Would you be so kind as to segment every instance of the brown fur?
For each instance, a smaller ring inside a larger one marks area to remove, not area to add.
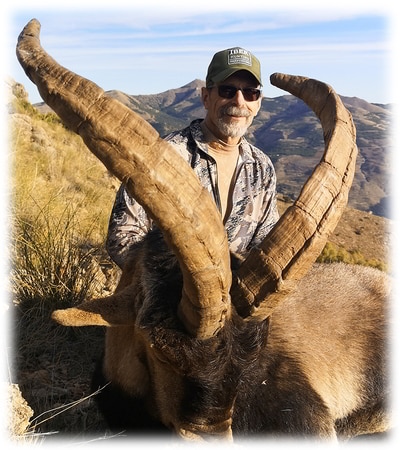
[[[298,286],[274,312],[268,320],[244,319],[235,314],[216,337],[203,341],[189,337],[176,315],[176,307],[180,299],[181,277],[175,259],[166,249],[160,250],[160,237],[152,236],[136,249],[136,266],[140,262],[140,279],[132,275],[143,298],[134,325],[108,328],[104,364],[105,379],[120,387],[130,399],[140,400],[140,408],[144,406],[153,419],[186,438],[205,438],[209,436],[230,437],[230,433],[241,435],[265,433],[272,435],[318,436],[332,439],[339,435],[346,438],[360,434],[380,432],[389,428],[386,399],[389,382],[387,378],[387,311],[389,295],[389,280],[385,274],[375,269],[341,264],[315,265]],[[122,284],[129,283],[128,269],[122,279]]]
[[[374,269],[363,267],[340,264],[316,265],[299,284],[297,291],[286,299],[273,313],[268,344],[288,354],[294,355],[304,369],[311,385],[327,405],[334,420],[345,417],[350,413],[358,410],[371,400],[374,382],[387,384],[388,380],[382,375],[388,372],[387,361],[387,328],[388,306],[385,302],[389,299],[389,287],[386,275]]]

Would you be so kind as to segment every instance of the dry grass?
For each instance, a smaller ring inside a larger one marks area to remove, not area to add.
[[[119,182],[109,175],[100,162],[88,151],[80,138],[67,130],[53,114],[40,115],[22,96],[14,97],[10,119],[12,177],[10,213],[11,231],[11,275],[10,280],[13,317],[11,328],[13,347],[13,356],[10,361],[11,382],[18,384],[34,415],[26,437],[49,438],[49,433],[74,432],[77,436],[106,428],[89,393],[91,376],[97,359],[102,353],[103,330],[98,328],[68,329],[51,322],[50,314],[53,310],[75,304],[90,296],[98,296],[113,288],[112,282],[117,271],[105,253],[104,244],[109,215]],[[111,266],[111,282],[106,278]]]
[[[119,183],[114,177],[110,176],[103,166],[87,149],[79,137],[65,129],[61,124],[44,122],[40,117],[32,117],[25,115],[14,115],[11,126],[12,152],[12,200],[13,214],[17,213],[19,217],[32,218],[32,209],[45,208],[48,203],[52,204],[52,215],[58,217],[64,214],[65,206],[72,203],[76,208],[78,218],[83,228],[91,227],[91,236],[97,243],[102,242],[106,230],[110,208],[114,198],[115,190]],[[93,217],[96,218],[97,228],[93,228]]]

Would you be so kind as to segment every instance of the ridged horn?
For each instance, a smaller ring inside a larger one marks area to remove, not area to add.
[[[203,188],[194,172],[173,147],[160,138],[157,132],[143,119],[121,103],[105,94],[99,86],[61,66],[45,52],[40,43],[40,23],[33,18],[25,27],[18,38],[17,57],[27,75],[37,87],[42,98],[60,117],[67,126],[80,135],[91,152],[100,159],[109,171],[126,184],[130,193],[146,210],[163,232],[165,239],[178,258],[183,275],[184,284],[179,314],[188,332],[199,339],[206,339],[214,335],[223,325],[226,316],[230,314],[230,300],[229,293],[231,278],[228,243],[221,218],[209,193]]]
[[[333,89],[328,85],[316,80],[297,76],[276,73],[271,76],[271,84],[283,89],[301,99],[314,111],[322,125],[325,147],[323,157],[302,189],[298,198],[286,211],[259,247],[252,250],[238,271],[234,279],[231,292],[236,307],[243,316],[258,316],[262,319],[268,317],[275,308],[295,286],[297,281],[304,276],[320,254],[330,234],[335,228],[347,204],[348,195],[353,179],[357,154],[356,132],[351,115]]]

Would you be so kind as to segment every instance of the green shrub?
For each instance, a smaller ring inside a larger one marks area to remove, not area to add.
[[[356,250],[348,250],[331,242],[327,242],[320,256],[318,257],[317,262],[324,263],[343,262],[349,264],[354,264],[373,267],[383,271],[388,271],[387,264],[381,261],[373,259],[366,259],[362,253]]]

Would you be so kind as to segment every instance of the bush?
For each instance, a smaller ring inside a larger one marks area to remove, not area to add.
[[[90,241],[90,229],[82,229],[78,224],[75,206],[67,205],[61,215],[52,214],[52,203],[48,202],[44,207],[37,206],[37,211],[30,217],[15,216],[13,227],[11,283],[16,303],[20,305],[42,307],[46,305],[50,308],[69,306],[80,302],[97,291],[99,287],[98,277],[100,252]]]
[[[362,253],[358,251],[354,250],[349,251],[344,248],[337,245],[331,242],[327,242],[320,256],[318,257],[317,262],[324,263],[343,262],[349,264],[354,264],[373,267],[383,271],[388,271],[387,264],[381,261],[373,259],[366,259]]]

